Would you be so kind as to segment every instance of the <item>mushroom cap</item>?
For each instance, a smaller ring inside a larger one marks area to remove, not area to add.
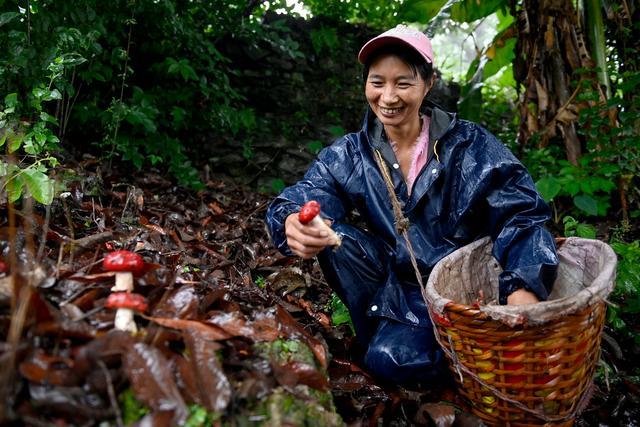
[[[316,200],[311,200],[303,205],[299,212],[299,220],[302,224],[306,224],[310,222],[313,218],[319,214],[320,210],[320,205]]]
[[[0,260],[0,274],[4,273],[8,273],[9,271],[9,267],[4,261]]]
[[[139,254],[125,250],[120,250],[109,253],[103,260],[103,268],[108,271],[125,272],[130,272],[135,273],[141,271],[144,266],[144,261]]]
[[[139,312],[145,312],[148,307],[146,300],[142,295],[133,293],[125,292],[114,292],[109,295],[104,307],[113,309],[122,308],[133,310]]]

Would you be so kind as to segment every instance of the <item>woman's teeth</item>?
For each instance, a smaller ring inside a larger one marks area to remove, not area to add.
[[[384,114],[390,115],[399,113],[400,112],[402,108],[388,108],[380,107],[381,112]]]

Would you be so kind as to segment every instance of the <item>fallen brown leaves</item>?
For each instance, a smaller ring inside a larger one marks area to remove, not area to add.
[[[377,424],[378,420],[391,419],[408,426],[416,420],[400,408],[405,401],[417,407],[421,397],[381,387],[347,357],[358,358],[348,329],[332,326],[327,306],[331,293],[313,263],[290,260],[278,254],[269,242],[263,223],[268,197],[236,188],[226,182],[209,182],[205,191],[194,193],[178,189],[160,177],[149,174],[131,183],[122,183],[117,175],[105,178],[103,195],[85,195],[81,181],[72,183],[70,196],[55,201],[48,214],[42,211],[24,212],[1,206],[5,218],[12,216],[17,226],[11,229],[8,221],[0,224],[0,240],[4,257],[16,256],[13,269],[0,275],[1,368],[7,372],[0,379],[5,405],[0,415],[0,421],[40,425],[92,424],[106,419],[121,425],[132,420],[124,392],[129,389],[144,408],[139,424],[172,425],[193,421],[194,408],[205,408],[214,424],[231,420],[266,421],[295,425]],[[141,255],[146,263],[145,271],[135,278],[135,292],[145,296],[150,310],[135,318],[141,332],[135,335],[113,330],[114,311],[103,308],[114,281],[113,273],[101,271],[100,261],[110,250],[129,249]]]

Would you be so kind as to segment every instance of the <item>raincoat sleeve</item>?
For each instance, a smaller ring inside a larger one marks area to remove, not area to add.
[[[298,211],[303,204],[310,200],[316,200],[321,204],[321,217],[334,221],[341,221],[351,208],[343,190],[356,168],[354,152],[350,149],[349,139],[346,137],[321,151],[306,173],[303,179],[292,186],[285,188],[281,194],[270,204],[266,216],[266,224],[272,240],[274,244],[281,253],[289,256],[293,255],[286,242],[285,227],[285,220],[291,214]]]
[[[489,133],[484,152],[491,165],[486,176],[488,186],[486,196],[491,237],[494,243],[493,255],[500,263],[504,270],[499,279],[499,303],[506,304],[508,296],[516,290],[523,288],[532,292],[542,301],[547,300],[550,293],[556,276],[558,260],[553,237],[544,227],[544,223],[550,219],[550,209],[537,191],[531,177],[524,166],[516,159],[514,155]]]

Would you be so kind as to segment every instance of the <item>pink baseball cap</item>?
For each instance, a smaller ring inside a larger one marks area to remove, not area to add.
[[[428,37],[423,33],[417,30],[410,28],[406,25],[400,24],[370,40],[362,47],[358,55],[358,59],[360,63],[364,64],[369,56],[375,51],[381,47],[393,44],[403,44],[415,50],[429,63],[434,64],[434,58],[432,46]]]

